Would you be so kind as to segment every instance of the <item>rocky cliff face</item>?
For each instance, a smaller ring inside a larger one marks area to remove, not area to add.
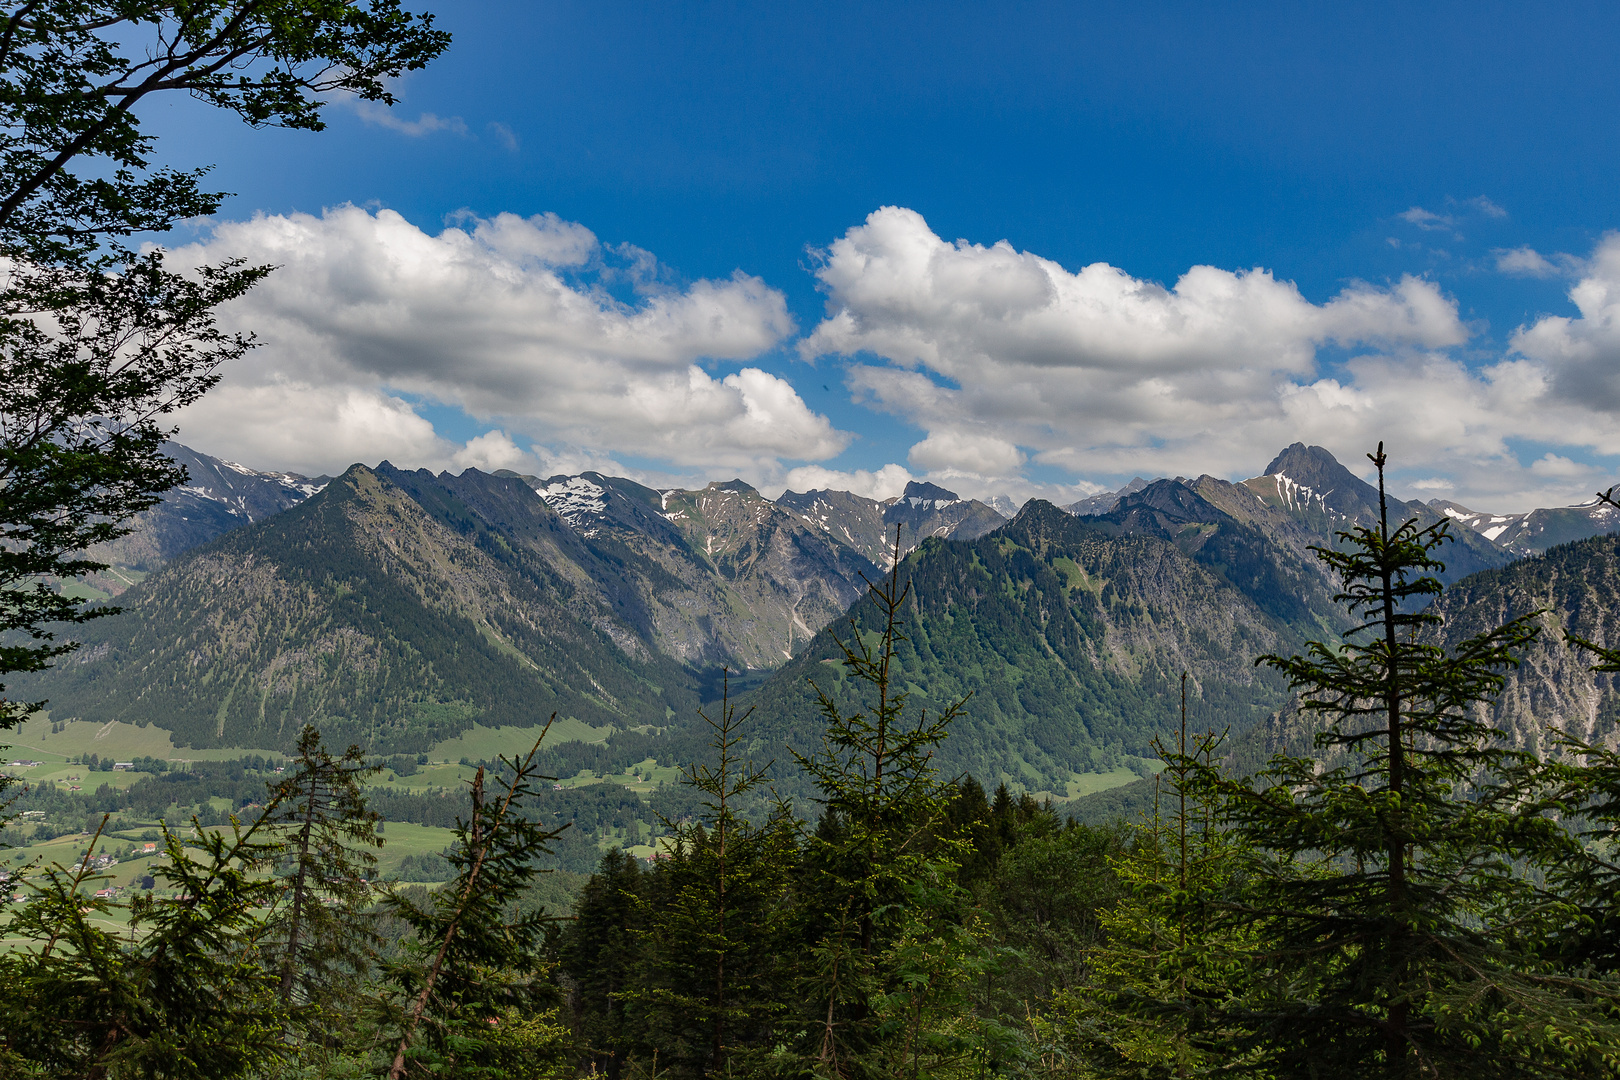
[[[1263,476],[1234,484],[1212,476],[1144,481],[1139,478],[1117,492],[1076,503],[1067,509],[1117,534],[1155,536],[1170,543],[1239,590],[1265,610],[1309,636],[1333,636],[1348,624],[1332,599],[1338,584],[1323,569],[1312,548],[1340,546],[1336,533],[1378,521],[1377,490],[1353,475],[1322,448],[1293,444],[1274,459]],[[1498,566],[1513,558],[1470,530],[1457,528],[1456,541],[1445,550],[1448,581],[1486,566]],[[1390,511],[1399,521],[1414,515],[1427,524],[1442,519],[1439,513],[1425,506],[1391,499]]]
[[[859,552],[875,565],[886,566],[891,562],[894,533],[884,518],[885,503],[846,492],[827,490],[812,490],[804,493],[786,491],[776,501],[778,505],[796,515],[811,528],[817,529]]]
[[[663,559],[672,572],[693,583],[689,608],[692,627],[713,640],[707,660],[749,668],[775,667],[788,658],[858,598],[876,568],[862,553],[817,529],[740,481],[711,484],[700,492],[665,492],[661,497],[662,514],[682,538],[686,550],[647,545],[649,558]],[[687,555],[684,565],[676,565],[678,555]]]
[[[1235,485],[1204,475],[1195,480],[1176,478],[1225,512],[1303,550],[1303,544],[1332,542],[1335,531],[1376,523],[1378,512],[1377,489],[1356,476],[1323,448],[1295,442],[1275,457],[1263,474]],[[1426,503],[1390,499],[1391,517],[1417,517],[1425,526],[1447,517],[1456,525],[1457,542],[1450,550],[1446,580],[1455,580],[1470,573],[1572,541],[1620,530],[1620,512],[1596,499],[1576,506],[1536,509],[1527,513],[1503,514],[1475,511],[1452,501],[1435,499]],[[1080,517],[1107,515],[1125,498],[1157,482],[1136,478],[1119,491],[1095,495],[1065,507]],[[1280,525],[1286,521],[1299,527],[1291,532]],[[1240,488],[1253,499],[1226,489]]]
[[[1513,745],[1538,749],[1547,746],[1549,727],[1589,740],[1600,738],[1614,743],[1620,718],[1620,693],[1612,676],[1592,674],[1593,656],[1567,640],[1571,634],[1606,647],[1620,646],[1620,537],[1598,536],[1567,544],[1496,570],[1478,574],[1454,585],[1437,601],[1434,610],[1445,619],[1439,640],[1448,647],[1518,616],[1535,613],[1542,630],[1490,709],[1495,723]]]
[[[974,540],[1003,525],[1008,518],[985,502],[961,499],[956,493],[930,483],[909,481],[901,496],[879,502],[845,492],[815,491],[805,493],[785,492],[776,503],[799,515],[805,522],[852,546],[880,567],[892,568],[897,532],[901,555],[909,552],[928,537]]]
[[[533,483],[535,492],[569,525],[582,552],[570,558],[637,611],[650,648],[690,665],[749,669],[775,667],[857,598],[873,565],[856,550],[808,524],[740,481],[712,484],[702,491],[658,491],[624,479],[588,473]]]
[[[1507,672],[1504,688],[1485,709],[1493,725],[1502,733],[1506,746],[1543,752],[1553,749],[1552,732],[1564,732],[1586,741],[1604,740],[1613,745],[1620,736],[1620,690],[1612,676],[1593,673],[1594,655],[1569,641],[1570,634],[1609,647],[1620,646],[1620,538],[1601,535],[1561,546],[1500,568],[1474,574],[1448,587],[1430,609],[1443,620],[1429,638],[1448,650],[1521,616],[1531,615],[1541,631],[1524,653],[1519,666]],[[1319,719],[1291,703],[1257,727],[1242,764],[1257,767],[1268,753],[1311,754]]]

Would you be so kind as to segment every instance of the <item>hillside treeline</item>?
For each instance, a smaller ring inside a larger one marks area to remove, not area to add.
[[[104,782],[92,789],[75,791],[59,785],[32,785],[11,795],[6,815],[31,814],[37,840],[43,828],[53,835],[77,831],[93,832],[101,816],[110,815],[106,834],[145,829],[160,818],[173,826],[229,827],[233,820],[252,819],[265,802],[267,784],[275,782],[277,760],[251,754],[234,760],[189,762],[181,766],[154,759],[137,760],[132,768],[150,772],[123,789]],[[537,791],[526,803],[526,813],[549,826],[563,829],[540,860],[543,867],[588,874],[596,868],[601,840],[634,845],[666,830],[660,823],[690,819],[698,804],[686,788],[669,784],[643,796],[623,785],[605,782]],[[365,798],[381,823],[398,822],[453,830],[467,814],[465,790],[439,787],[410,791],[384,787],[368,787]],[[448,877],[447,864],[437,859],[412,864],[413,880],[438,881]],[[384,759],[396,773],[407,767],[401,759]],[[95,763],[86,761],[87,776],[93,783]],[[422,865],[444,873],[422,876]],[[492,761],[485,764],[498,771],[501,763]]]
[[[95,891],[94,844],[76,865],[33,871],[4,931],[22,945],[0,958],[0,1068],[15,1076],[762,1077],[973,1077],[1528,1078],[1620,1076],[1619,752],[1565,738],[1543,756],[1509,749],[1483,716],[1537,627],[1526,617],[1443,647],[1431,643],[1434,556],[1448,526],[1378,523],[1323,556],[1342,584],[1338,600],[1363,622],[1341,641],[1259,660],[1291,686],[1316,732],[1310,756],[1279,756],[1249,776],[1233,769],[1224,736],[1192,719],[1155,747],[1164,764],[1150,813],[1132,822],[1091,827],[1060,819],[1049,806],[941,774],[934,763],[962,708],[916,709],[901,679],[907,591],[895,577],[873,589],[876,634],[841,642],[842,688],[821,698],[822,738],[782,763],[814,797],[808,803],[770,797],[776,772],[748,754],[759,718],[725,700],[700,715],[709,744],[686,772],[688,804],[648,863],[610,850],[573,901],[557,908],[541,864],[568,836],[536,749],[479,772],[461,807],[442,885],[386,886],[373,880],[381,814],[364,780],[379,767],[356,751],[334,757],[312,727],[248,824],[167,837],[159,887],[127,902]],[[1620,673],[1620,651],[1582,644],[1599,670]]]

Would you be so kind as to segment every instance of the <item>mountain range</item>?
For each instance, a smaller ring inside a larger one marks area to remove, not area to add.
[[[117,565],[99,580],[125,610],[78,629],[84,647],[41,676],[17,680],[19,694],[50,698],[51,717],[158,724],[180,745],[284,748],[305,720],[381,752],[421,751],[474,725],[535,724],[554,711],[578,723],[570,730],[631,761],[684,742],[698,702],[714,697],[720,669],[743,673],[734,686],[757,708],[760,752],[810,739],[819,728],[811,681],[852,706],[826,627],[846,637],[872,629],[866,583],[892,568],[895,530],[912,591],[904,671],[916,705],[934,709],[969,696],[942,765],[1062,795],[1091,775],[1136,767],[1177,714],[1182,671],[1200,720],[1253,730],[1286,703],[1286,689],[1252,668],[1251,657],[1335,634],[1346,625],[1311,546],[1334,545],[1336,532],[1376,521],[1378,493],[1320,448],[1291,445],[1256,478],[1236,483],[1210,477],[1144,480],[1066,508],[1031,499],[1009,520],[992,506],[919,481],[886,502],[837,491],[787,492],[773,501],[739,480],[667,491],[596,473],[544,478],[467,470],[458,476],[357,465],[335,479],[257,472],[176,447],[192,478],[101,556]],[[1390,501],[1392,515],[1453,523],[1445,576],[1462,613],[1509,608],[1484,583],[1519,579],[1537,546],[1619,524],[1593,506],[1534,512],[1484,526],[1455,504]],[[1528,666],[1564,688],[1549,696],[1527,676],[1500,719],[1523,740],[1552,712],[1579,704],[1596,718],[1607,707],[1578,674],[1579,658],[1554,652]],[[1541,599],[1596,611],[1596,594]]]

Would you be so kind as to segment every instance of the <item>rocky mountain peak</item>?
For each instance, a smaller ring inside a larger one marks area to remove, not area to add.
[[[138,578],[128,571],[151,572],[191,548],[214,539],[234,529],[262,520],[299,504],[323,489],[331,480],[330,476],[306,477],[297,474],[258,470],[200,453],[178,443],[165,442],[162,453],[187,469],[187,481],[166,494],[161,503],[135,517],[133,533],[91,549],[90,557],[110,565],[106,572],[89,576],[86,585],[116,596]]]
[[[891,499],[883,504],[883,520],[885,528],[885,557],[879,565],[888,565],[892,560],[893,527],[901,526],[901,553],[908,552],[927,537],[947,537],[963,540],[975,539],[1003,525],[1006,519],[990,506],[977,500],[963,500],[955,493],[931,483],[911,481],[899,498]]]
[[[1271,476],[1286,475],[1297,483],[1310,486],[1322,491],[1340,488],[1374,490],[1348,470],[1326,448],[1295,442],[1280,452],[1266,468],[1265,475]]]
[[[909,481],[900,497],[900,501],[918,505],[925,503],[939,503],[948,504],[960,501],[958,494],[929,482]]]
[[[876,564],[884,563],[893,541],[884,519],[884,504],[878,501],[843,491],[815,489],[804,493],[785,491],[776,501],[777,505],[794,514],[810,526],[832,535]]]
[[[1006,518],[1011,519],[1016,515],[1023,504],[1023,502],[1005,494],[996,494],[984,500],[987,505]]]
[[[1061,532],[1071,524],[1073,515],[1044,499],[1033,498],[1026,501],[1006,528],[1007,534],[1027,543],[1030,538],[1055,530]]]
[[[1323,512],[1353,520],[1367,510],[1376,511],[1379,496],[1376,489],[1349,471],[1325,448],[1294,443],[1282,451],[1268,466],[1264,475],[1246,482],[1246,486],[1263,495],[1270,495],[1281,505],[1295,512]]]
[[[1195,492],[1184,479],[1158,479],[1137,491],[1123,496],[1109,514],[1114,515],[1125,515],[1135,508],[1146,508],[1166,514],[1176,521],[1213,521],[1228,517]]]

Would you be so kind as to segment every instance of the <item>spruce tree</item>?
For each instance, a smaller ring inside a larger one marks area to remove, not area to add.
[[[1227,1007],[1233,1069],[1250,1075],[1332,1077],[1507,1077],[1588,1075],[1602,1056],[1593,1040],[1602,1021],[1516,940],[1507,923],[1538,900],[1510,859],[1522,824],[1499,801],[1482,797],[1482,786],[1516,764],[1482,710],[1535,632],[1528,615],[1444,651],[1426,638],[1440,618],[1423,605],[1440,592],[1438,548],[1449,539],[1449,522],[1390,524],[1382,443],[1371,459],[1379,474],[1379,523],[1336,534],[1343,548],[1316,551],[1342,582],[1338,598],[1360,621],[1337,646],[1311,642],[1307,655],[1260,657],[1289,678],[1304,711],[1321,719],[1314,758],[1278,757],[1251,781],[1233,781],[1205,768],[1201,780],[1224,799],[1223,819],[1248,852],[1249,892],[1218,905],[1227,926],[1254,931],[1262,940],[1243,995]]]
[[[562,970],[569,980],[569,998],[582,1069],[617,1080],[630,1053],[641,1043],[626,1015],[625,993],[644,978],[643,954],[645,921],[654,905],[647,896],[651,884],[634,857],[616,848],[608,851],[582,890],[575,907],[575,919],[563,930],[560,953]]]
[[[647,920],[642,984],[624,996],[641,1023],[644,1038],[658,1050],[660,1066],[675,1076],[721,1075],[746,1066],[769,1050],[777,1021],[786,1010],[783,954],[788,887],[796,861],[797,824],[781,804],[768,809],[768,819],[757,826],[740,811],[739,801],[768,782],[769,764],[760,767],[741,757],[742,729],[753,710],[738,715],[729,695],[729,671],[716,715],[700,708],[699,717],[710,727],[713,761],[690,765],[682,779],[704,797],[704,809],[695,821],[665,823],[672,831],[671,858],[659,866],[662,887],[654,891],[658,907]]]
[[[541,1076],[549,1073],[565,1054],[565,1032],[557,1016],[557,993],[544,946],[553,917],[542,908],[516,910],[524,889],[542,870],[536,863],[562,829],[550,829],[525,816],[523,803],[537,793],[536,782],[555,778],[540,776],[536,758],[550,721],[525,757],[501,758],[492,793],[486,793],[486,769],[480,766],[472,783],[470,816],[456,825],[456,840],[447,856],[458,876],[422,902],[397,892],[386,899],[385,908],[415,930],[401,960],[386,964],[381,1033],[388,1080],[419,1076],[450,1078]]]
[[[361,785],[381,767],[366,764],[358,746],[352,746],[339,758],[327,751],[315,726],[304,726],[288,773],[270,785],[272,798],[265,825],[283,844],[276,870],[284,889],[269,919],[266,949],[278,971],[278,994],[285,1008],[299,1003],[319,1006],[308,1011],[311,1036],[317,1041],[340,1039],[352,1028],[345,1015],[353,1005],[376,942],[371,909],[376,897],[376,854],[383,842],[376,829],[382,816],[368,807]]]
[[[259,1073],[287,1058],[283,1030],[290,1017],[277,997],[275,972],[258,962],[263,927],[255,912],[270,902],[278,884],[253,871],[275,852],[259,824],[218,829],[193,828],[189,844],[164,826],[166,857],[152,871],[172,897],[143,892],[126,904],[93,893],[103,877],[90,869],[106,823],[105,816],[77,866],[55,866],[25,883],[32,895],[3,927],[4,936],[26,940],[29,946],[0,954],[0,1067],[10,1065],[18,1076],[107,1078],[163,1077],[175,1080],[220,1080]],[[127,927],[113,920],[126,911]]]
[[[814,1013],[803,1018],[808,1066],[819,1076],[913,1075],[947,1061],[961,1064],[984,1049],[983,1029],[969,1014],[967,985],[986,958],[969,925],[964,925],[965,894],[956,881],[965,844],[947,828],[954,785],[939,778],[932,757],[965,703],[964,699],[934,715],[905,716],[908,694],[897,656],[909,586],[900,582],[902,564],[897,531],[891,575],[868,588],[883,622],[874,635],[857,627],[848,640],[836,638],[848,676],[868,692],[864,708],[847,713],[817,686],[819,708],[827,724],[817,753],[793,755],[815,786],[824,815],[806,841],[799,886],[806,943],[804,996]]]
[[[1515,928],[1515,943],[1540,958],[1548,981],[1564,996],[1574,1030],[1564,1035],[1566,1051],[1594,1075],[1620,1076],[1620,904],[1620,860],[1620,752],[1611,746],[1554,733],[1555,756],[1525,763],[1494,793],[1518,814],[1518,856],[1534,870],[1539,886],[1535,903],[1523,904]],[[1608,657],[1593,670],[1620,673],[1620,650],[1601,649]]]
[[[1165,767],[1156,777],[1153,816],[1135,827],[1133,841],[1112,863],[1126,894],[1100,916],[1105,941],[1088,955],[1089,980],[1073,991],[1055,995],[1043,1034],[1046,1053],[1103,1077],[1195,1077],[1242,1071],[1244,1060],[1231,1022],[1223,1013],[1239,997],[1259,943],[1249,927],[1220,927],[1214,906],[1242,893],[1241,850],[1235,837],[1217,824],[1218,796],[1198,779],[1220,763],[1227,733],[1188,731],[1186,673],[1181,676],[1181,722],[1174,747],[1152,742]]]

